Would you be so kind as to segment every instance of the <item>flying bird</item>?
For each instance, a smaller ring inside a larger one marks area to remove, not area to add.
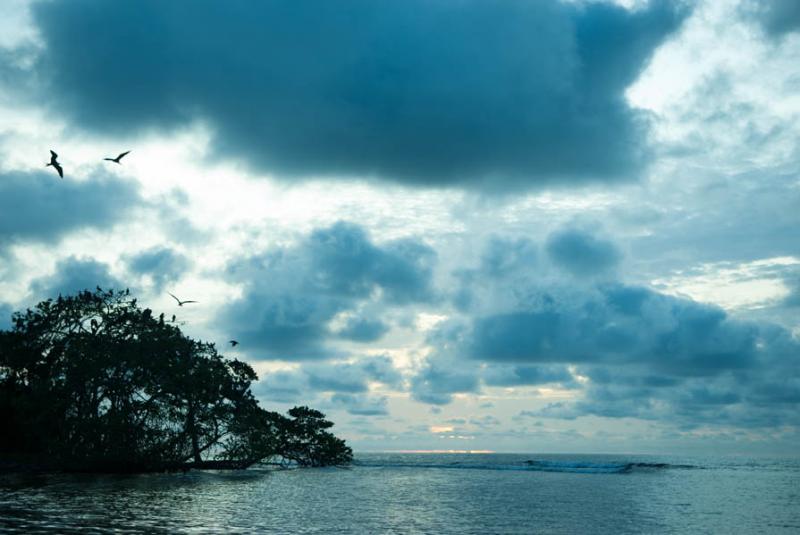
[[[239,346],[239,342],[235,340],[230,340],[229,343],[230,343],[232,347],[236,347],[238,344]]]
[[[58,155],[52,150],[50,150],[51,156],[50,162],[45,166],[53,166],[61,178],[63,179],[63,170],[61,166],[57,161]]]
[[[115,158],[104,158],[104,160],[114,162],[118,164],[121,164],[120,160],[125,156],[131,152],[130,150],[120,154]]]
[[[177,301],[178,305],[182,307],[184,304],[193,303],[197,303],[197,301],[191,300],[185,300],[183,301],[179,299],[174,295],[168,292],[170,296],[171,296]]]

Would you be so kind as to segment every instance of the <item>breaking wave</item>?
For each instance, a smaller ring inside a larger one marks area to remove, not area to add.
[[[592,474],[625,474],[635,472],[649,472],[673,469],[694,469],[699,467],[692,465],[661,463],[635,462],[597,462],[579,461],[526,460],[520,463],[507,464],[460,462],[456,461],[448,463],[400,462],[388,462],[356,460],[353,464],[360,467],[385,468],[419,468],[509,471],[558,472]]]

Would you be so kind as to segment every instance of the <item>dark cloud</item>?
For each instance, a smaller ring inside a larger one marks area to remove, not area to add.
[[[572,375],[565,366],[489,366],[483,372],[482,376],[484,383],[488,386],[510,387],[515,386],[554,383],[570,384],[573,380]]]
[[[757,16],[760,22],[768,34],[774,36],[781,36],[787,33],[794,32],[800,30],[800,3],[795,0],[768,0],[758,4],[757,11]]]
[[[375,400],[367,395],[370,382],[377,382],[396,390],[402,389],[402,376],[388,356],[378,356],[376,357],[365,357],[349,363],[320,363],[306,364],[293,371],[280,371],[267,374],[258,382],[255,391],[257,395],[276,401],[300,403],[311,394],[327,393],[344,394],[338,399],[351,401],[358,400],[365,402],[360,404],[354,403],[350,407],[370,407],[374,404],[365,400]]]
[[[557,410],[540,411],[539,416],[563,418],[590,415],[613,417],[634,417],[646,419],[670,421],[683,429],[691,429],[704,426],[771,427],[800,424],[797,409],[800,398],[800,343],[784,330],[773,327],[764,327],[760,342],[763,349],[754,365],[747,369],[726,372],[712,378],[678,377],[656,377],[644,375],[640,371],[612,367],[580,370],[591,380],[581,401],[564,405]]]
[[[796,413],[800,383],[800,343],[789,331],[777,326],[736,321],[717,308],[639,288],[614,287],[599,289],[599,295],[607,299],[588,298],[579,305],[562,308],[557,298],[547,312],[535,311],[496,315],[476,320],[472,334],[464,337],[464,353],[491,363],[497,361],[564,363],[578,363],[578,374],[589,379],[586,385],[570,384],[583,390],[581,401],[552,404],[531,414],[536,416],[569,419],[589,415],[617,418],[628,417],[663,420],[688,428],[705,425],[758,427],[800,424]],[[498,372],[489,365],[485,380]]]
[[[36,104],[36,95],[39,91],[37,87],[37,80],[39,79],[36,75],[32,76],[27,66],[35,62],[38,55],[38,47],[30,42],[12,48],[0,47],[0,87],[3,97],[11,96],[18,104]]]
[[[402,389],[402,376],[394,365],[393,360],[388,356],[384,355],[375,357],[363,358],[357,361],[357,365],[370,380],[382,383],[397,390]]]
[[[330,324],[340,314],[355,316],[361,304],[369,302],[387,306],[399,306],[417,302],[430,302],[435,296],[432,285],[432,273],[436,258],[434,251],[423,243],[408,238],[378,245],[357,225],[340,222],[330,227],[314,231],[294,246],[272,250],[230,266],[228,275],[245,286],[244,296],[227,307],[219,318],[236,339],[258,350],[264,358],[277,358],[289,360],[323,359],[337,355],[326,343],[337,338],[365,341],[381,336],[387,327],[378,317],[345,324],[343,331],[332,330]]]
[[[545,183],[614,180],[635,175],[647,161],[647,116],[629,107],[623,93],[645,66],[654,51],[681,22],[685,13],[666,0],[652,0],[646,9],[629,10],[607,3],[562,3],[555,0],[505,2],[397,0],[376,3],[368,0],[294,2],[275,0],[255,3],[198,1],[187,4],[144,0],[108,3],[95,0],[37,3],[32,12],[45,46],[37,64],[37,74],[47,80],[48,99],[76,124],[99,133],[124,134],[155,128],[174,128],[200,118],[215,128],[213,147],[217,153],[241,158],[257,167],[283,176],[358,175],[429,185],[470,184],[499,189],[528,187]]]
[[[744,321],[718,307],[616,281],[617,245],[569,228],[552,234],[546,248],[549,256],[563,267],[571,266],[571,273],[588,271],[584,266],[606,266],[607,277],[578,280],[525,264],[505,270],[502,277],[490,277],[483,267],[458,272],[456,293],[470,292],[470,304],[434,329],[426,341],[434,350],[410,382],[413,399],[435,405],[448,404],[455,393],[476,393],[483,386],[520,386],[553,383],[574,390],[575,401],[560,401],[523,414],[539,418],[574,419],[588,415],[612,418],[630,417],[663,422],[688,431],[699,427],[764,428],[800,424],[800,342],[790,329],[760,321]],[[756,276],[783,280],[793,289],[794,267],[774,266]],[[791,305],[794,293],[780,304]],[[497,250],[492,257],[503,257]]]
[[[784,282],[789,289],[789,293],[783,298],[782,304],[787,307],[800,307],[800,275],[795,275]]]
[[[479,391],[479,382],[477,373],[472,367],[453,361],[449,361],[445,359],[429,358],[424,367],[411,379],[411,388],[412,398],[421,402],[437,405],[446,405],[452,401],[452,395],[456,393],[471,393]]]
[[[339,337],[350,340],[360,342],[372,342],[381,338],[391,328],[386,324],[379,320],[372,320],[362,317],[354,316],[347,319],[345,324],[336,333]]]
[[[474,320],[470,331],[460,341],[463,354],[479,360],[513,363],[574,363],[578,362],[644,364],[662,372],[678,375],[713,375],[724,370],[746,368],[753,364],[757,341],[757,330],[751,326],[733,321],[719,308],[657,293],[651,290],[615,285],[588,290],[585,294],[556,296],[549,292],[550,300],[531,308],[479,317]]]
[[[127,285],[111,274],[108,265],[90,258],[79,258],[73,256],[57,262],[53,276],[36,279],[31,285],[31,291],[41,299],[54,298],[60,295],[71,295],[83,290],[94,291],[98,286],[104,289],[124,289]]]
[[[307,382],[305,377],[295,372],[279,371],[265,375],[253,385],[253,391],[256,396],[273,401],[288,403],[309,403],[310,394],[307,388]]]
[[[95,177],[88,181],[60,180],[54,172],[9,172],[0,174],[0,248],[12,243],[33,241],[53,242],[67,234],[83,228],[104,228],[124,219],[130,210],[144,204],[137,189],[132,183],[123,180]]]
[[[582,414],[565,402],[553,402],[547,404],[541,409],[530,411],[526,410],[522,411],[517,415],[518,417],[541,418],[556,418],[566,420],[573,420]]]
[[[156,247],[132,255],[127,258],[128,269],[138,275],[146,275],[150,277],[157,291],[162,290],[166,284],[177,280],[191,265],[190,261],[183,255],[167,247]]]
[[[590,276],[604,273],[614,268],[619,262],[622,255],[612,242],[599,238],[591,233],[577,229],[564,229],[553,234],[547,239],[546,249],[549,256],[558,266],[577,276]]]
[[[432,268],[436,258],[435,252],[424,244],[412,239],[404,239],[391,242],[379,247],[375,245],[362,227],[350,223],[340,222],[328,228],[313,230],[306,244],[315,284],[319,290],[329,294],[358,298],[368,297],[378,288],[386,300],[397,304],[430,300],[433,294],[431,283]]]
[[[387,403],[387,397],[383,396],[370,396],[359,394],[345,394],[337,393],[332,395],[330,400],[334,407],[345,409],[349,414],[361,416],[379,416],[388,414]]]
[[[359,393],[368,391],[368,382],[379,382],[397,389],[401,388],[402,377],[389,356],[380,356],[376,357],[364,357],[352,363],[326,364],[308,364],[301,369],[308,379],[309,386],[316,391]]]

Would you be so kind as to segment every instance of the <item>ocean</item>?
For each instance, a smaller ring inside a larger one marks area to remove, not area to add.
[[[363,454],[357,454],[354,466],[344,468],[230,471],[135,475],[0,475],[0,531],[26,533],[274,533],[278,534],[349,533],[467,534],[590,533],[800,533],[800,458],[684,457],[624,455],[453,454]]]

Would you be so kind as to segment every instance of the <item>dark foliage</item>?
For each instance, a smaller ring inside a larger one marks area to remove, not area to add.
[[[213,345],[190,339],[161,316],[155,317],[150,309],[141,309],[130,293],[98,290],[42,302],[33,310],[15,314],[11,331],[0,331],[0,413],[3,419],[0,440],[0,455],[33,457],[68,471],[143,471],[191,468],[239,468],[278,457],[307,467],[350,462],[353,454],[343,441],[326,430],[333,425],[319,411],[297,406],[286,416],[260,408],[249,387],[258,378],[249,364],[219,355]]]

